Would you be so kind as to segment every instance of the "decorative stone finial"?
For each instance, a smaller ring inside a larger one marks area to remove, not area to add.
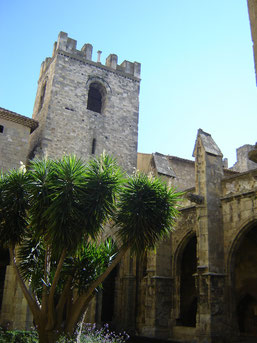
[[[100,63],[101,63],[101,55],[102,51],[98,50],[97,53],[98,54],[97,58],[97,62]]]

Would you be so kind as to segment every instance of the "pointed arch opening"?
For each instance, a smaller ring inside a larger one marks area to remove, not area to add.
[[[197,301],[198,303],[197,295],[197,291],[195,283],[195,279],[194,275],[197,270],[197,238],[195,233],[191,233],[185,237],[181,243],[179,248],[176,254],[175,261],[175,282],[176,286],[174,302],[175,302],[175,312],[176,326],[196,327]]]
[[[256,220],[242,229],[234,245],[231,263],[231,276],[232,304],[231,310],[235,313],[235,324],[240,334],[244,336],[257,337],[257,248],[257,222]]]
[[[181,325],[185,326],[194,327],[196,326],[197,296],[195,284],[195,279],[193,275],[196,273],[197,264],[196,261],[196,246],[197,242],[195,234],[188,242],[183,252],[181,261],[181,265],[180,274],[181,272],[180,281],[180,317]]]
[[[103,289],[102,290],[102,301],[101,322],[103,323],[112,323],[115,313],[115,295],[116,289],[115,285],[116,283],[116,279],[118,272],[119,266],[116,266],[111,272],[107,278],[104,281],[102,285]]]

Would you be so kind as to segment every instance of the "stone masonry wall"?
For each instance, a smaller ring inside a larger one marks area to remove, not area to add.
[[[252,221],[256,220],[257,216],[257,170],[253,170],[242,174],[222,180],[222,212],[224,227],[224,241],[225,255],[226,267],[229,268],[229,256],[234,242],[238,235],[245,226]]]
[[[235,266],[234,255],[242,239],[247,232],[250,225],[251,225],[257,221],[257,169],[243,173],[237,176],[227,178],[222,181],[222,195],[221,199],[222,203],[222,212],[224,232],[224,243],[225,263],[227,279],[226,282],[226,294],[228,310],[228,317],[227,319],[236,334],[238,329],[238,321],[236,317],[236,312],[237,306],[236,301],[235,288]],[[248,285],[251,288],[251,282],[249,278]]]
[[[0,118],[0,123],[4,128],[2,133],[0,133],[0,170],[6,171],[12,168],[18,168],[20,165],[20,160],[25,164],[27,159],[28,147],[29,147],[28,143],[30,134],[30,128],[18,123],[13,122],[2,118]]]
[[[176,177],[173,181],[172,183],[175,188],[179,191],[183,191],[189,188],[194,187],[195,183],[195,165],[194,161],[186,160],[187,159],[178,158],[173,156],[169,156],[169,160],[173,170],[176,175]]]
[[[257,167],[257,163],[253,162],[254,161],[249,160],[248,153],[254,149],[254,145],[246,144],[240,147],[236,150],[237,154],[237,161],[233,166],[231,169],[234,171],[239,172],[244,172],[252,169],[256,169]]]
[[[257,83],[257,0],[248,0],[248,7],[250,23],[251,28],[251,32],[253,44],[253,49],[255,66],[256,80]]]

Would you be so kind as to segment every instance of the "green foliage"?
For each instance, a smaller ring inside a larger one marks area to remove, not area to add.
[[[56,290],[56,299],[61,294],[65,282],[68,276],[72,276],[72,288],[77,290],[80,295],[87,290],[91,283],[97,279],[105,270],[115,257],[117,248],[114,242],[109,238],[102,242],[84,242],[74,255],[69,255],[65,258],[62,272],[61,273],[61,279]],[[41,241],[36,241],[29,237],[19,246],[18,258],[21,262],[19,264],[19,269],[23,279],[30,282],[30,287],[37,296],[39,303],[41,300],[43,287],[45,284],[49,288],[51,285],[56,271],[57,261],[55,258],[51,257],[51,269],[47,280],[43,279],[44,271],[45,250]]]
[[[13,170],[8,173],[1,175],[0,182],[0,242],[2,246],[6,246],[10,245],[14,246],[22,241],[28,222],[27,214],[28,204],[28,198],[27,185],[28,177],[26,173],[22,170]]]
[[[83,329],[80,336],[80,343],[124,343],[128,340],[129,336],[125,332],[117,334],[109,330],[107,323],[101,328],[97,328],[95,324],[86,324]],[[33,331],[25,331],[17,330],[7,331],[0,328],[0,343],[38,343],[38,337],[37,332]],[[56,343],[77,343],[77,337],[75,333],[74,337],[70,337],[64,336],[60,337]]]
[[[139,254],[143,254],[145,250],[155,248],[158,241],[167,235],[173,229],[174,221],[178,214],[176,206],[181,194],[176,192],[172,189],[168,189],[166,185],[159,178],[150,178],[146,175],[138,173],[129,179],[120,196],[116,218],[116,224],[119,228],[118,233],[124,243],[128,242],[134,252]]]
[[[102,228],[107,219],[114,215],[116,208],[116,197],[122,188],[124,181],[122,172],[113,159],[107,155],[103,155],[101,158],[97,158],[89,161],[87,168],[85,181],[87,185],[86,189],[83,195],[83,203],[84,217],[88,231],[91,233],[91,237],[95,240],[97,234]]]
[[[64,267],[64,274],[68,275],[72,275],[73,279],[73,285],[78,291],[80,295],[87,290],[93,281],[95,281],[106,269],[110,265],[112,261],[115,257],[117,251],[117,247],[111,239],[107,239],[106,241],[99,243],[88,243],[82,247],[80,251],[74,256],[66,259]]]
[[[159,240],[169,234],[173,227],[175,218],[178,213],[176,207],[180,194],[176,193],[159,180],[139,173],[126,179],[114,160],[105,154],[86,163],[73,156],[66,156],[59,160],[33,160],[27,170],[12,171],[0,177],[0,243],[8,247],[18,281],[33,313],[35,324],[40,330],[40,339],[46,336],[57,338],[61,333],[72,333],[97,289],[115,266],[129,249],[139,254],[143,254],[145,250],[155,247]],[[115,228],[112,233],[114,240],[119,241],[120,251],[110,238],[103,243],[100,239],[100,235],[107,221],[109,229]],[[15,261],[15,245],[19,245],[18,254],[19,265]],[[26,287],[24,280],[29,283],[30,289]],[[109,343],[117,343],[117,340]]]
[[[19,270],[22,277],[24,281],[29,281],[31,289],[33,290],[39,299],[40,299],[42,292],[42,286],[46,281],[43,276],[44,274],[44,268],[45,250],[41,239],[37,240],[33,236],[31,231],[27,230],[26,238],[22,242],[18,251],[18,258],[20,261],[19,266]]]
[[[38,336],[36,332],[34,331],[24,331],[18,330],[8,331],[4,331],[1,327],[0,330],[0,343],[38,343]]]
[[[53,248],[55,252],[61,252],[64,247],[69,251],[75,251],[85,236],[95,239],[108,217],[113,214],[115,207],[115,194],[120,190],[122,179],[122,174],[115,161],[108,156],[104,155],[91,161],[86,165],[79,159],[74,156],[64,156],[61,160],[53,161],[42,161],[36,160],[31,162],[28,173],[29,179],[31,226],[38,238],[44,236],[45,242]]]

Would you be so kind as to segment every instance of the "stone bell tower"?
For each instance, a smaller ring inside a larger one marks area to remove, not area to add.
[[[92,61],[92,44],[85,44],[80,51],[76,49],[76,41],[68,37],[67,33],[60,32],[57,42],[55,42],[52,57],[45,60],[42,64],[38,84],[38,88],[32,117],[40,123],[38,129],[33,133],[30,143],[30,156],[59,158],[64,154],[74,154],[86,160],[94,155],[100,155],[103,151],[117,158],[118,162],[126,171],[131,172],[136,165],[137,155],[138,120],[140,76],[140,63],[125,61],[118,66],[118,55],[112,54],[107,57],[105,65],[101,64],[101,52],[98,50],[98,57],[96,62]]]

